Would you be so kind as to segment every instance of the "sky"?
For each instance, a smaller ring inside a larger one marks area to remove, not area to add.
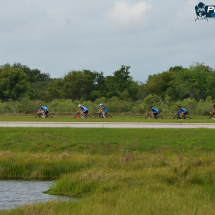
[[[130,74],[135,80],[144,82],[149,75],[160,73],[167,70],[172,66],[179,66],[188,67],[194,62],[204,63],[215,69],[215,20],[197,20],[195,23],[196,16],[195,7],[200,1],[192,0],[143,0],[65,0],[0,0],[0,65],[17,62],[28,66],[32,69],[38,68],[42,73],[49,73],[52,78],[64,77],[67,72],[74,70],[81,70],[86,69],[94,71],[103,72],[105,76],[112,75],[114,71],[120,69],[121,65],[130,66]],[[215,4],[214,0],[204,0],[205,5]]]

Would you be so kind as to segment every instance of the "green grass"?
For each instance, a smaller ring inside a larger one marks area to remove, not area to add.
[[[203,147],[204,149],[209,151],[214,149],[215,143],[214,137],[215,135],[215,130],[211,129],[122,129],[100,128],[0,128],[0,150],[6,151],[39,153],[43,152],[50,153],[77,152],[93,154],[97,153],[104,154],[118,153],[121,151],[135,151],[139,152],[160,150],[161,147],[165,146],[172,147],[173,150],[186,149],[186,151],[192,150],[196,147]]]
[[[25,115],[21,116],[15,115],[1,115],[0,117],[0,121],[15,121],[36,122],[154,122],[175,123],[215,123],[215,120],[209,119],[208,120],[209,116],[197,115],[192,115],[190,116],[192,119],[181,120],[173,119],[174,116],[169,116],[163,115],[164,120],[160,119],[157,120],[153,119],[145,119],[146,115],[121,115],[117,114],[119,115],[113,115],[113,118],[102,119],[98,118],[92,118],[82,119],[74,118],[74,115],[69,115],[65,116],[59,115],[53,115],[53,118],[42,119],[40,118],[35,118],[35,115]]]
[[[214,183],[215,177],[215,164],[214,166],[215,157],[214,153],[203,152],[199,155],[192,154],[179,156],[167,150],[160,153],[132,153],[104,156],[98,155],[92,155],[70,154],[63,159],[69,160],[74,156],[76,161],[83,162],[88,160],[92,165],[73,172],[62,175],[50,188],[46,193],[73,196],[81,196],[82,198],[75,202],[48,201],[50,202],[23,206],[13,210],[0,212],[0,214],[8,214],[12,215],[25,214],[90,214],[118,214],[122,215],[127,214],[171,214],[205,214],[205,210],[209,214],[214,214],[214,199],[215,187]]]
[[[0,177],[11,179],[57,179],[46,193],[79,197],[77,202],[70,202],[52,201],[28,205],[7,211],[0,211],[0,214],[14,215],[25,214],[106,214],[161,214],[165,215],[180,214],[214,214],[215,180],[215,131],[210,129],[108,129],[100,128],[96,129],[82,128],[0,128]]]

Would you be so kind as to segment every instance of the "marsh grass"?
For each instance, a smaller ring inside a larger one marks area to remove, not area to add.
[[[190,155],[183,156],[181,162],[176,154],[172,155],[166,152],[152,154],[150,153],[138,153],[119,155],[89,155],[73,154],[75,160],[84,163],[91,160],[91,166],[87,165],[79,170],[64,174],[54,183],[50,187],[47,193],[52,194],[83,197],[76,202],[72,202],[50,201],[46,203],[42,203],[24,206],[13,210],[0,212],[0,214],[83,214],[185,214],[205,214],[205,210],[209,214],[214,214],[214,208],[215,204],[214,200],[215,186],[214,182],[215,178],[215,154],[202,152],[200,156]],[[70,153],[64,157],[64,161],[70,158]],[[58,155],[55,159],[61,159]]]
[[[7,151],[0,153],[0,178],[9,179],[29,179],[46,180],[55,179],[59,177],[60,175],[73,172],[79,171],[84,168],[89,168],[92,164],[92,159],[87,155],[67,153],[58,154],[32,153],[26,153],[28,152],[19,153],[21,152],[15,153]]]
[[[215,168],[214,137],[215,131],[208,129],[189,129],[185,130],[177,129],[71,129],[67,128],[59,129],[48,129],[18,128],[12,129],[2,128],[0,132],[2,136],[0,143],[0,178],[11,179],[34,179],[39,180],[56,179],[56,182],[52,184],[46,193],[57,195],[80,197],[76,202],[51,201],[24,206],[8,211],[0,211],[0,214],[18,215],[23,214],[35,215],[42,214],[106,214],[127,214],[171,214],[214,214],[215,182]]]

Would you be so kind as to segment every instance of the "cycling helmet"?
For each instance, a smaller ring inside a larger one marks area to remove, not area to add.
[[[178,107],[181,107],[181,105],[178,105]]]
[[[214,107],[215,107],[215,105],[211,106]]]
[[[79,104],[78,107],[81,107],[81,104]]]
[[[40,106],[43,106],[41,103]]]
[[[101,106],[103,106],[102,102],[100,105]]]
[[[154,106],[150,105],[149,108],[152,108]]]

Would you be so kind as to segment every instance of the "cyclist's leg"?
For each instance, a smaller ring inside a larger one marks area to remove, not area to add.
[[[44,119],[45,117],[45,111],[42,110],[42,113]]]
[[[158,113],[157,112],[153,112],[153,115],[154,119],[157,119],[157,115]]]
[[[44,111],[44,115],[43,115],[45,119],[47,117],[48,111]]]
[[[80,111],[80,113],[84,118],[85,115],[83,111]]]
[[[86,118],[87,118],[88,110],[87,110],[83,112],[83,116]]]
[[[185,115],[188,113],[184,111],[182,113],[183,118],[185,119]]]
[[[104,111],[103,114],[103,118],[106,118],[106,113],[107,115],[108,111]]]

